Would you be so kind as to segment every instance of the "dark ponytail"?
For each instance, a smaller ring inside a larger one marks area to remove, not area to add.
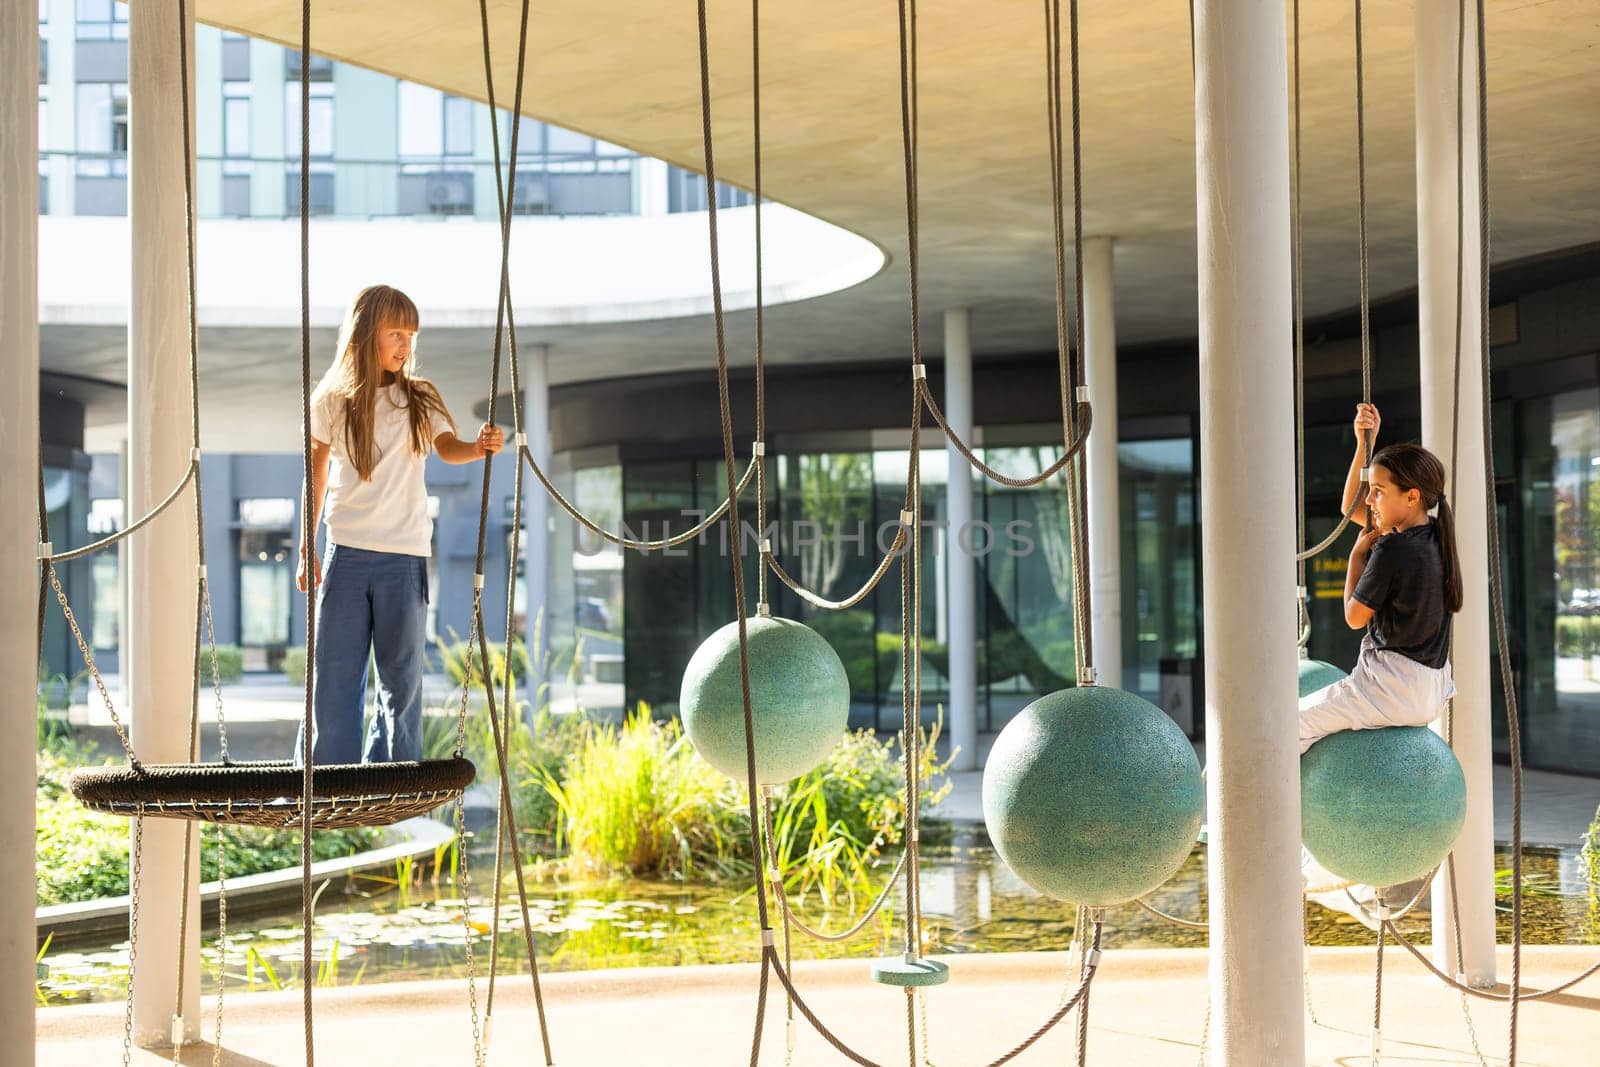
[[[1459,612],[1463,604],[1463,585],[1461,567],[1457,550],[1455,534],[1455,519],[1449,500],[1441,495],[1437,503],[1437,515],[1435,523],[1444,571],[1444,601],[1446,610],[1452,613]]]
[[[1443,565],[1444,603],[1447,611],[1453,613],[1461,611],[1464,594],[1462,572],[1455,538],[1455,517],[1444,490],[1445,472],[1444,465],[1433,453],[1416,444],[1397,444],[1384,447],[1371,457],[1370,465],[1385,467],[1396,487],[1403,492],[1416,489],[1421,496],[1425,507],[1430,510],[1437,508],[1437,516],[1434,523]]]

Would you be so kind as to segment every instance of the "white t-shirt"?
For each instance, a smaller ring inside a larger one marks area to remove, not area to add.
[[[424,479],[425,455],[416,453],[411,444],[409,414],[400,385],[393,384],[377,389],[373,436],[379,457],[368,481],[363,481],[348,454],[344,429],[343,398],[326,393],[311,409],[311,434],[331,446],[323,519],[331,544],[384,552],[426,557],[431,555],[432,521],[428,513],[428,497]],[[451,428],[442,414],[434,414],[428,434],[429,443]]]

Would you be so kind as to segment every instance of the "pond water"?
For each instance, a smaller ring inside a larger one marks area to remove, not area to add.
[[[402,895],[389,877],[360,877],[328,883],[321,891],[314,928],[317,983],[326,987],[467,975],[467,919],[471,927],[477,973],[486,972],[492,931],[498,926],[498,966],[502,977],[527,973],[522,918],[510,877],[497,918],[487,894],[493,849],[479,844],[471,852],[474,893],[466,910],[446,879],[434,886],[430,874]],[[549,868],[529,867],[529,915],[543,971],[753,961],[759,939],[755,899],[748,885],[690,885],[644,880],[572,881],[533,877]],[[1038,896],[1016,879],[995,854],[980,824],[956,824],[944,843],[924,849],[922,902],[928,951],[943,953],[1065,950],[1073,935],[1073,908]],[[208,927],[203,940],[204,991],[212,991],[220,954],[228,992],[299,986],[301,966],[300,908],[297,903],[278,911],[233,918],[224,945]],[[1600,944],[1600,907],[1591,896],[1575,851],[1525,853],[1524,932],[1529,944]],[[126,994],[127,942],[106,942],[43,955],[39,989],[43,1002],[55,1004],[120,998]],[[1131,904],[1106,910],[1105,948],[1205,946],[1207,932],[1176,927]],[[901,913],[898,891],[870,928],[851,943],[838,945],[795,939],[797,958],[872,957],[896,952]],[[1148,901],[1168,913],[1192,919],[1206,915],[1205,851],[1198,846],[1175,878]],[[1370,945],[1375,936],[1350,915],[1308,901],[1306,908],[1307,939],[1313,945]],[[831,931],[850,925],[854,917],[842,906],[829,915],[812,900],[795,904],[809,924]],[[1418,944],[1430,939],[1426,904],[1400,921],[1401,929]],[[1501,877],[1500,939],[1510,941],[1509,876]],[[888,858],[879,877],[890,875],[895,857]],[[1498,866],[1509,867],[1509,857],[1501,852]]]

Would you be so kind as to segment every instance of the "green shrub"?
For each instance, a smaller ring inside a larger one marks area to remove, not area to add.
[[[216,649],[216,664],[218,680],[223,683],[238,682],[243,676],[243,651],[239,646],[230,644],[217,644]],[[201,675],[203,682],[211,682],[211,666],[208,649],[202,647],[201,664]]]
[[[905,776],[898,738],[882,742],[869,730],[849,732],[822,765],[779,790],[771,822],[779,870],[783,872],[786,894],[800,900],[815,889],[826,907],[841,902],[854,909],[875,884],[872,874],[887,846],[902,844],[905,815]],[[925,808],[935,807],[948,795],[952,784],[943,777],[949,762],[940,763],[934,750],[942,721],[941,716],[923,736],[918,780]]]
[[[543,780],[560,813],[558,845],[565,847],[572,867],[585,872],[641,874],[672,878],[739,876],[750,871],[748,812],[731,780],[698,757],[676,721],[655,722],[643,703],[620,728],[590,723],[580,747],[564,761],[559,779],[548,771]]]
[[[1556,632],[1557,654],[1564,657],[1575,657],[1600,654],[1600,617],[1576,615],[1556,615]]]
[[[1588,920],[1591,928],[1600,931],[1600,808],[1597,808],[1594,818],[1582,838],[1582,845],[1579,856],[1581,869],[1588,888]]]
[[[481,667],[477,662],[477,649],[472,647],[451,628],[450,640],[436,639],[435,647],[443,669],[455,686],[460,687],[465,680],[470,653],[476,684],[481,686]],[[513,638],[511,645],[512,676],[514,684],[522,682],[528,675],[528,658],[525,644],[519,639]],[[488,641],[488,646],[493,678],[497,689],[504,686],[506,655],[504,642]]]
[[[128,892],[130,836],[128,819],[84,809],[67,792],[66,781],[76,763],[63,754],[40,754],[37,765],[36,822],[37,865],[36,907],[121,895]],[[227,856],[228,878],[292,867],[300,863],[300,839],[298,831],[227,825],[219,830]],[[381,838],[380,831],[359,829],[318,832],[313,839],[313,856],[319,860],[345,856],[374,847]],[[216,829],[207,826],[200,855],[201,880],[214,880],[217,872]]]
[[[293,646],[286,649],[283,659],[282,666],[283,672],[291,684],[304,687],[306,672],[306,649],[302,646]]]
[[[751,870],[751,834],[743,785],[713,769],[694,752],[676,721],[655,722],[642,704],[620,728],[582,723],[568,737],[579,742],[558,767],[541,770],[542,780],[558,811],[558,841],[576,871],[647,875],[687,879],[747,877]],[[820,767],[775,792],[773,822],[779,866],[795,896],[816,889],[826,901],[853,898],[868,887],[871,870],[888,847],[900,843],[904,818],[904,778],[897,741],[879,741],[871,731],[849,732]],[[934,755],[938,723],[927,733],[920,772],[926,805],[936,805],[949,791],[943,767]]]

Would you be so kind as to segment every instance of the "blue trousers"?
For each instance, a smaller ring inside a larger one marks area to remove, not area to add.
[[[428,591],[427,558],[417,556],[328,545],[317,599],[313,714],[313,765],[408,761],[422,758],[422,672]],[[376,712],[362,742],[369,651],[376,666]],[[303,726],[296,743],[296,762],[303,760]]]

